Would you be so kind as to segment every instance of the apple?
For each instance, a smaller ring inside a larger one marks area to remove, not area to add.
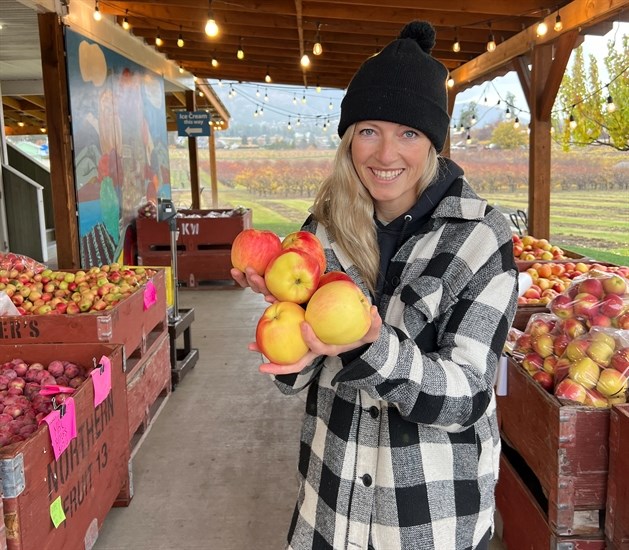
[[[325,273],[326,265],[326,261],[325,252],[321,243],[317,237],[314,234],[307,231],[297,231],[287,235],[282,241],[282,250],[296,249],[301,250],[314,257],[319,264],[321,274]]]
[[[594,388],[599,380],[600,368],[595,361],[588,357],[583,357],[574,362],[570,367],[568,375],[571,379],[580,384],[587,389]]]
[[[610,404],[608,398],[595,389],[586,389],[586,397],[583,405],[591,406],[597,408],[610,408]]]
[[[521,362],[522,365],[529,374],[532,375],[536,372],[543,369],[543,365],[544,359],[535,352],[532,351],[524,355]]]
[[[553,348],[553,353],[558,357],[562,356],[567,346],[571,342],[571,337],[565,334],[560,334],[555,337]]]
[[[565,378],[555,387],[554,394],[557,398],[565,399],[581,403],[584,403],[586,398],[586,389],[580,384],[569,378]]]
[[[579,283],[578,289],[578,293],[590,294],[598,298],[602,298],[604,294],[602,281],[598,278],[588,277]]]
[[[626,293],[627,289],[627,284],[624,278],[618,275],[614,274],[609,277],[602,279],[602,287],[605,293],[605,294],[618,295],[622,295]]]
[[[323,285],[336,280],[344,280],[348,281],[353,282],[350,276],[344,272],[340,271],[330,271],[320,276],[319,287],[323,286]]]
[[[627,377],[617,370],[613,368],[606,368],[601,371],[599,379],[597,383],[596,388],[599,392],[608,397],[618,395],[626,392],[627,388]]]
[[[319,288],[312,296],[306,307],[305,319],[311,326],[316,336],[324,343],[340,345],[352,343],[362,338],[368,331],[371,325],[370,303],[359,287],[354,282],[339,280],[329,283]]]
[[[270,261],[264,273],[264,277],[267,288],[272,295],[280,301],[294,302],[299,304],[308,302],[317,288],[320,277],[320,270],[318,261],[312,256],[298,249],[288,249],[281,252]]]
[[[533,379],[537,381],[546,391],[551,392],[554,386],[553,376],[549,373],[544,371],[538,371],[532,375]]]
[[[614,326],[622,330],[629,330],[629,311],[628,313],[624,313],[619,316],[613,320],[613,326]]]
[[[586,351],[589,346],[589,341],[584,339],[575,339],[570,342],[566,347],[565,351],[565,355],[569,360],[574,362],[579,359],[586,356]]]
[[[545,333],[547,334],[540,334],[536,336],[532,337],[531,343],[533,351],[537,352],[543,359],[553,354],[554,343],[554,339],[552,335]]]
[[[599,305],[599,298],[592,294],[578,292],[574,298],[574,312],[576,316],[587,318],[593,317],[598,313]]]
[[[626,376],[629,376],[629,347],[621,347],[615,351],[610,360],[610,366],[612,367]]]
[[[527,324],[526,332],[530,334],[532,338],[536,337],[542,334],[547,334],[552,331],[555,325],[555,321],[547,319],[548,316],[536,315],[530,318]]]
[[[525,332],[519,335],[515,343],[515,350],[525,353],[532,350],[531,339],[531,335]]]
[[[564,334],[568,336],[572,339],[574,339],[588,332],[588,330],[584,323],[580,320],[574,317],[572,317],[562,321],[560,326],[561,330]]]
[[[251,228],[242,231],[237,235],[232,243],[231,250],[231,262],[233,267],[244,273],[245,269],[249,267],[253,268],[258,275],[262,276],[270,261],[281,252],[282,248],[280,239],[276,234],[271,231],[265,230],[258,230]]]
[[[616,294],[607,294],[603,299],[600,305],[600,312],[604,315],[610,318],[616,317],[621,314],[625,306],[623,299],[620,295]]]
[[[610,318],[605,315],[599,313],[587,320],[587,324],[589,328],[596,327],[612,327],[612,322],[611,318]]]
[[[606,342],[602,341],[592,341],[588,347],[586,351],[587,356],[593,360],[599,365],[603,367],[607,367],[610,363],[611,358],[614,352],[614,347],[610,347]]]
[[[552,375],[554,375],[556,368],[557,362],[558,360],[556,356],[552,355],[549,356],[544,358],[543,365],[543,370],[548,373]]]
[[[567,319],[573,317],[575,313],[574,312],[573,300],[568,296],[560,294],[548,305],[552,313],[561,319]]]
[[[308,351],[308,347],[304,341],[301,332],[301,326],[305,318],[305,311],[301,306],[295,303],[278,301],[270,305],[263,313],[256,326],[256,343],[262,354],[272,362],[278,364],[293,364],[303,357]]]

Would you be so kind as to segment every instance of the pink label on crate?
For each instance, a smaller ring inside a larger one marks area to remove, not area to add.
[[[73,398],[69,397],[62,404],[60,408],[54,410],[43,419],[48,424],[55,460],[57,460],[68,446],[71,440],[77,436],[75,404]]]
[[[109,357],[103,356],[100,360],[98,366],[89,373],[92,379],[94,390],[94,406],[97,406],[104,401],[111,391],[111,363]]]
[[[146,285],[144,292],[144,310],[147,310],[155,304],[157,300],[157,294],[155,286],[153,282],[149,280]]]
[[[53,385],[44,385],[38,394],[45,396],[54,395],[61,393],[68,394],[74,393],[75,389],[70,387],[65,386]]]

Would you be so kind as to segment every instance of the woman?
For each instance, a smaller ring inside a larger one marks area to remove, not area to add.
[[[274,375],[278,387],[287,395],[308,389],[299,460],[300,490],[287,541],[289,549],[439,549],[486,549],[493,529],[494,495],[500,448],[493,387],[497,364],[516,306],[517,273],[513,260],[511,234],[505,219],[472,191],[456,163],[439,157],[449,127],[445,81],[448,70],[430,55],[436,37],[429,23],[413,22],[405,27],[398,38],[364,63],[351,81],[341,107],[340,140],[332,175],[323,183],[304,228],[318,235],[326,250],[328,270],[345,270],[372,300],[372,327],[362,340],[346,346],[329,346],[318,340],[306,322],[301,331],[311,351],[296,365],[261,364],[260,371]],[[274,301],[261,279],[247,268],[246,276],[234,271],[235,280]]]

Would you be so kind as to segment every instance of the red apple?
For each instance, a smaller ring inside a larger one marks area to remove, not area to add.
[[[321,243],[317,237],[314,234],[307,231],[297,231],[287,235],[282,242],[282,248],[285,250],[294,249],[301,250],[314,257],[317,261],[319,265],[321,274],[325,273],[326,263],[325,252]]]
[[[614,352],[614,347],[610,347],[605,341],[592,341],[586,351],[587,356],[593,360],[599,365],[606,368],[610,363],[611,358]]]
[[[586,293],[577,293],[574,298],[574,312],[576,316],[587,318],[592,318],[598,313],[599,307],[599,298],[592,294]]]
[[[553,354],[554,342],[554,337],[547,333],[545,334],[540,334],[536,336],[532,337],[531,343],[533,351],[537,352],[543,359]]]
[[[625,306],[623,299],[620,295],[614,294],[607,294],[603,299],[600,305],[600,312],[604,315],[610,318],[617,317],[623,310]]]
[[[538,371],[532,375],[533,379],[537,381],[546,391],[551,392],[554,386],[553,376],[549,373],[544,371]]]
[[[319,286],[320,287],[330,282],[337,280],[344,280],[348,281],[353,282],[350,276],[344,272],[340,271],[330,271],[325,273],[320,277]]]
[[[626,376],[629,376],[629,347],[623,347],[616,350],[612,356],[610,360],[610,366],[612,367]]]
[[[264,273],[266,268],[271,260],[281,252],[282,248],[280,238],[273,231],[250,229],[245,229],[238,234],[234,240],[231,247],[231,260],[233,267],[243,272],[248,267],[252,267],[261,277]]]
[[[289,249],[281,252],[270,261],[264,273],[264,277],[267,288],[272,295],[280,301],[294,302],[299,304],[307,302],[314,293],[318,286],[320,275],[319,263],[314,257],[300,250],[294,249]]]
[[[583,405],[591,406],[597,408],[610,408],[610,404],[608,398],[595,389],[586,389],[586,397]]]
[[[621,295],[625,294],[627,290],[627,284],[624,278],[616,274],[614,274],[609,277],[602,279],[602,288],[606,294]]]
[[[555,337],[553,346],[553,350],[554,354],[558,357],[562,356],[567,346],[571,340],[570,336],[564,334],[560,334]]]
[[[301,334],[301,325],[304,321],[305,312],[301,306],[292,302],[283,302],[279,301],[272,304],[265,310],[258,322],[256,329],[256,342],[262,354],[272,362],[278,364],[291,364],[296,362],[308,352],[308,348]]]
[[[614,396],[626,392],[627,388],[627,377],[617,370],[613,368],[606,368],[601,371],[599,379],[596,388],[599,392],[608,397]]]
[[[582,403],[584,403],[586,398],[586,389],[578,383],[569,378],[564,378],[556,387],[554,393],[556,397]]]
[[[530,375],[532,375],[536,372],[543,369],[543,358],[538,354],[534,352],[528,352],[522,359],[521,364]]]
[[[549,356],[544,358],[543,365],[543,370],[548,373],[552,375],[554,375],[555,372],[558,359],[555,355],[551,355]]]
[[[573,362],[581,358],[586,356],[586,351],[589,346],[589,341],[581,338],[573,340],[568,344],[565,350],[565,355],[569,360]]]
[[[517,339],[515,343],[515,350],[525,353],[532,350],[531,339],[531,335],[525,332],[524,331]]]
[[[624,313],[622,314],[618,317],[614,319],[612,325],[622,330],[629,330],[629,311],[628,313]]]
[[[549,319],[545,318],[551,316],[536,315],[530,318],[529,322],[527,323],[526,332],[530,334],[532,338],[533,338],[542,334],[547,334],[553,330],[555,324],[554,320]]]
[[[552,313],[561,319],[567,319],[573,317],[574,313],[573,300],[568,296],[560,294],[548,305]]]
[[[571,379],[580,384],[587,389],[594,388],[599,380],[599,375],[601,370],[599,366],[595,361],[588,357],[584,357],[577,360],[570,366],[568,375]]]
[[[589,277],[579,283],[578,290],[578,294],[590,294],[600,299],[604,296],[603,285],[602,280],[597,278]]]
[[[574,317],[563,320],[561,323],[561,331],[572,339],[574,339],[588,332],[588,330],[584,323],[580,320]]]
[[[361,339],[368,331],[371,325],[370,304],[367,298],[354,282],[339,280],[328,283],[317,290],[310,299],[306,307],[305,319],[311,326],[316,336],[325,343],[340,345],[352,343]]]

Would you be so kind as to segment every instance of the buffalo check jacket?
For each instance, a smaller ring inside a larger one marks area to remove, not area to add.
[[[288,550],[358,549],[393,550],[473,550],[487,531],[493,529],[494,491],[497,479],[500,447],[493,383],[498,361],[516,309],[517,275],[513,260],[511,232],[503,216],[476,195],[462,176],[455,180],[433,212],[426,228],[408,239],[394,255],[387,277],[396,283],[380,300],[379,310],[384,322],[379,339],[348,360],[337,357],[322,357],[298,374],[274,377],[277,385],[286,395],[307,389],[306,406],[300,444],[298,500],[288,535]],[[310,220],[304,228],[315,233],[325,246],[329,270],[345,270],[368,293],[357,272],[321,226]]]

